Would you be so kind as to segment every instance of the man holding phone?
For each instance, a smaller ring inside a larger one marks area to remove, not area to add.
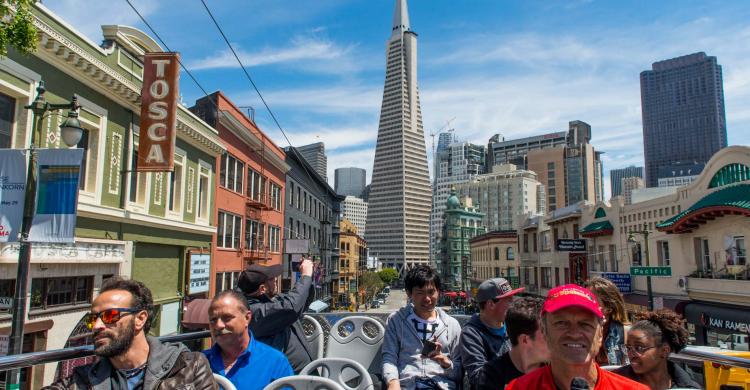
[[[386,323],[386,333],[382,349],[383,361],[383,375],[389,390],[408,389],[455,389],[460,381],[462,373],[457,351],[461,329],[458,322],[436,306],[441,286],[439,276],[433,268],[425,265],[418,265],[408,272],[405,279],[405,290],[412,303],[390,315]]]

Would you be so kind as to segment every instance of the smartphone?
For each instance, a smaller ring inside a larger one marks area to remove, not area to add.
[[[424,340],[423,343],[423,347],[421,353],[423,356],[427,356],[433,352],[436,349],[437,345],[436,343],[430,340]]]

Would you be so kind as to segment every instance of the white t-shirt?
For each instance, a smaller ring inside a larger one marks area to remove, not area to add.
[[[417,333],[420,337],[422,341],[427,340],[434,340],[434,335],[439,333],[446,325],[441,321],[439,315],[433,320],[425,320],[419,317],[412,311],[407,318],[409,322],[413,325]]]

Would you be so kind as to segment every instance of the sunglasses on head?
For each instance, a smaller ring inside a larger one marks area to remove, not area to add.
[[[126,308],[110,308],[97,313],[91,313],[87,314],[86,325],[88,329],[93,329],[97,319],[100,318],[105,325],[110,325],[115,323],[121,319],[124,315],[136,313],[142,311],[142,309]]]

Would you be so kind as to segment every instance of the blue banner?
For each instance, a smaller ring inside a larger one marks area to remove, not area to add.
[[[47,242],[70,243],[74,242],[80,170],[84,149],[37,149],[37,176],[36,209],[28,239],[33,242]]]

